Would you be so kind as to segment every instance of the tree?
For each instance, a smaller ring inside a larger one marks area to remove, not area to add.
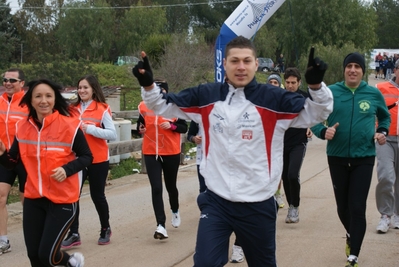
[[[215,42],[218,35],[221,27],[225,21],[237,7],[241,1],[227,2],[224,0],[215,0],[211,1],[206,5],[198,4],[198,0],[187,0],[188,4],[191,4],[189,9],[190,19],[191,21],[190,26],[195,34],[199,34],[204,35],[206,40],[208,44],[212,44]]]
[[[177,33],[187,33],[189,29],[190,21],[189,7],[186,0],[159,0],[156,2],[160,5],[168,5],[163,9],[165,9],[167,22],[166,27],[166,32],[170,34]]]
[[[185,34],[174,34],[170,43],[165,49],[165,53],[161,58],[161,65],[159,69],[155,70],[155,77],[163,78],[167,79],[169,86],[171,92],[177,92],[185,88],[197,85],[204,82],[208,82],[207,77],[211,76],[208,72],[213,69],[213,61],[214,55],[213,50],[210,46],[206,44],[203,38],[199,37],[194,40],[187,39]]]
[[[311,1],[301,0],[287,0],[276,13],[276,16],[272,22],[278,33],[277,38],[282,47],[282,51],[287,55],[288,61],[292,61],[293,51],[298,50],[298,59],[303,54],[307,54],[311,45],[319,43],[325,46],[334,46],[338,48],[342,47],[347,43],[353,43],[354,47],[360,50],[372,49],[378,40],[375,32],[376,26],[376,16],[374,10],[368,5],[364,4],[358,0],[315,0]],[[292,7],[290,13],[290,2]],[[292,13],[292,24],[290,17]]]
[[[154,34],[161,34],[166,32],[166,28],[165,26],[167,22],[166,18],[165,9],[158,7],[145,7],[139,2],[138,4],[130,9],[121,20],[120,31],[122,33],[117,43],[118,51],[120,51],[121,55],[133,55],[135,52],[140,50],[143,43],[147,38]]]
[[[399,5],[398,1],[392,0],[375,0],[372,5],[375,9],[377,15],[377,19],[378,25],[376,29],[376,32],[378,36],[378,45],[377,43],[378,48],[385,48],[389,49],[389,48],[393,49],[399,47],[399,36],[393,33],[393,29],[397,28],[396,21],[397,16],[399,13]]]
[[[108,54],[111,48],[113,38],[114,38],[113,28],[114,22],[114,13],[112,9],[108,8],[108,4],[104,1],[97,1],[92,5],[86,3],[78,2],[70,4],[67,7],[64,14],[60,17],[59,24],[56,34],[60,45],[69,58],[77,59],[82,58],[92,61],[100,62],[104,60],[108,60]]]
[[[22,9],[18,10],[14,16],[14,20],[23,41],[24,49],[23,47],[24,57],[24,61],[27,62],[34,61],[37,55],[42,53],[42,51],[53,54],[59,53],[59,48],[57,45],[57,41],[54,33],[58,23],[59,13],[59,7],[64,6],[64,0],[52,0],[48,1],[44,0],[25,0],[23,2]]]
[[[1,50],[0,57],[0,68],[6,68],[13,62],[17,61],[18,56],[16,52],[20,51],[15,48],[19,47],[20,41],[17,30],[16,26],[15,26],[13,18],[11,14],[11,10],[6,0],[0,0],[0,52]]]
[[[278,44],[275,32],[265,25],[258,30],[254,36],[254,43],[257,50],[258,57],[266,57],[271,58],[275,61],[275,52],[278,47]]]

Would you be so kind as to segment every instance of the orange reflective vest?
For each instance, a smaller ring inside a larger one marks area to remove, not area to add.
[[[388,81],[389,82],[385,82],[377,84],[376,87],[380,90],[384,97],[387,107],[388,105],[390,116],[391,114],[391,122],[389,130],[389,135],[392,136],[397,136],[399,132],[398,127],[398,114],[399,92],[399,88],[395,86],[395,85]]]
[[[19,121],[17,124],[16,135],[19,145],[19,150],[21,159],[26,169],[27,173],[24,196],[33,199],[45,197],[55,203],[73,203],[78,201],[82,179],[81,171],[68,177],[64,181],[59,182],[49,176],[53,174],[53,169],[60,167],[75,159],[75,154],[72,150],[74,140],[81,122],[73,118],[60,115],[57,110],[54,113],[44,118],[42,127],[40,130],[32,119]]]
[[[151,110],[147,108],[143,101],[138,106],[139,112],[145,120],[146,133],[145,131],[144,135],[142,145],[143,154],[148,155],[175,155],[180,153],[181,149],[181,134],[177,132],[173,131],[169,129],[163,129],[159,127],[159,124],[166,121],[171,122],[171,123],[177,121],[177,118],[169,119],[157,115]]]
[[[14,93],[10,101],[8,100],[8,96],[5,92],[0,98],[0,140],[4,143],[6,148],[10,149],[14,139],[15,133],[15,125],[19,120],[27,118],[29,112],[27,106],[22,107],[18,105],[24,95],[24,91],[19,91],[21,92]]]
[[[108,112],[112,117],[110,107],[106,104],[97,102],[93,100],[87,108],[83,112],[81,108],[81,103],[77,104],[77,109],[80,115],[79,118],[81,121],[87,124],[91,124],[96,126],[102,128],[102,120],[105,112]],[[93,159],[92,163],[97,163],[104,162],[109,160],[109,151],[108,147],[107,140],[101,139],[89,134],[84,133],[90,149],[93,155]]]

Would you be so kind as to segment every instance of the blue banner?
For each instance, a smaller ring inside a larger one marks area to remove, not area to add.
[[[244,0],[226,20],[222,26],[215,45],[215,82],[224,82],[224,75],[223,60],[225,56],[225,47],[228,42],[236,37],[241,35],[247,38],[252,38],[258,30],[275,12],[284,2],[286,0]]]

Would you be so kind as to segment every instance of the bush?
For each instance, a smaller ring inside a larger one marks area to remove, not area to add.
[[[111,171],[110,172],[110,179],[115,179],[136,173],[132,170],[137,168],[140,172],[141,170],[141,165],[137,162],[135,158],[127,158],[129,159],[121,160],[119,164],[110,166]]]
[[[346,55],[353,52],[358,52],[366,55],[366,51],[362,51],[356,48],[353,43],[347,43],[340,48],[333,46],[324,46],[320,44],[315,45],[315,57],[318,57],[328,64],[328,68],[325,74],[324,78],[324,82],[328,85],[344,80],[344,75],[343,62]],[[307,66],[308,59],[308,55],[301,57],[299,69],[303,75],[303,84],[302,88],[307,88],[307,85],[304,76]],[[369,62],[366,62],[366,74],[364,75],[364,79],[367,79],[368,75],[367,67]],[[366,60],[369,57],[365,56]]]

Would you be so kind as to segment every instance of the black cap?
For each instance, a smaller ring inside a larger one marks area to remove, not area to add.
[[[362,69],[363,73],[364,76],[365,72],[365,60],[363,55],[357,52],[355,52],[347,55],[344,60],[343,64],[344,70],[348,64],[351,63],[355,63],[359,64]]]

